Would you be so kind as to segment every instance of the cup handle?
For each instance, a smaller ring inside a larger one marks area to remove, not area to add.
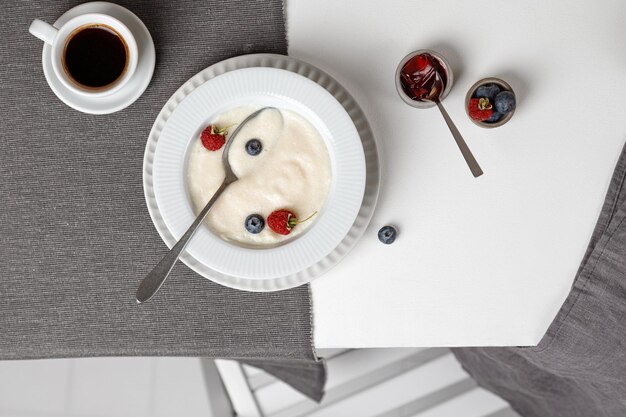
[[[36,37],[48,44],[52,45],[56,36],[58,32],[58,29],[51,25],[43,21],[38,19],[34,19],[29,28],[29,32]]]

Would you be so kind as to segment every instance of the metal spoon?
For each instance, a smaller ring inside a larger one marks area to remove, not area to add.
[[[440,101],[441,92],[443,91],[443,81],[441,78],[440,73],[438,68],[436,68],[436,79],[428,96],[424,99],[435,103],[440,111],[454,138],[462,154],[474,177],[478,177],[484,174],[482,170],[463,138]]]
[[[265,107],[253,113],[243,120],[230,136],[222,154],[222,161],[225,171],[225,177],[223,182],[199,214],[195,220],[185,233],[180,239],[145,278],[141,282],[136,293],[136,297],[137,303],[142,303],[148,301],[160,288],[168,276],[180,255],[214,204],[227,187],[239,179],[233,171],[229,162],[229,150],[234,140],[241,128],[265,110],[273,108],[271,107]]]

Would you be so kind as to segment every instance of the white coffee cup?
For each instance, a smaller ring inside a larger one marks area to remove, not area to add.
[[[57,28],[36,18],[30,25],[29,32],[51,46],[52,68],[59,80],[69,89],[78,94],[90,97],[99,97],[109,95],[122,88],[132,77],[137,67],[138,61],[138,49],[136,41],[131,31],[122,22],[108,15],[99,13],[89,13],[72,18],[59,28]],[[104,28],[117,34],[126,46],[126,65],[121,75],[113,82],[102,88],[94,88],[83,85],[73,79],[64,65],[65,52],[68,41],[78,32],[89,27],[99,27]]]

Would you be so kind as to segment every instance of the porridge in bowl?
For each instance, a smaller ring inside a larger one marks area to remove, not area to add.
[[[268,108],[244,125],[233,139],[229,153],[230,165],[239,179],[228,187],[218,199],[205,220],[205,224],[218,236],[227,241],[254,247],[265,247],[272,246],[304,232],[314,223],[316,213],[322,209],[331,184],[331,167],[330,158],[324,140],[314,126],[296,112],[280,109]],[[223,181],[225,174],[222,162],[224,142],[230,140],[230,135],[244,119],[259,108],[246,106],[227,111],[214,118],[190,146],[186,174],[189,193],[194,210],[197,214],[210,199]]]

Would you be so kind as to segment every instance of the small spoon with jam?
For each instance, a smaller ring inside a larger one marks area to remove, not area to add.
[[[446,71],[442,66],[438,59],[427,53],[422,53],[410,59],[402,68],[400,72],[400,79],[403,91],[411,100],[422,101],[429,101],[435,103],[441,113],[474,177],[478,177],[484,173],[463,138],[440,101],[442,92],[444,91],[448,82],[448,77]]]

